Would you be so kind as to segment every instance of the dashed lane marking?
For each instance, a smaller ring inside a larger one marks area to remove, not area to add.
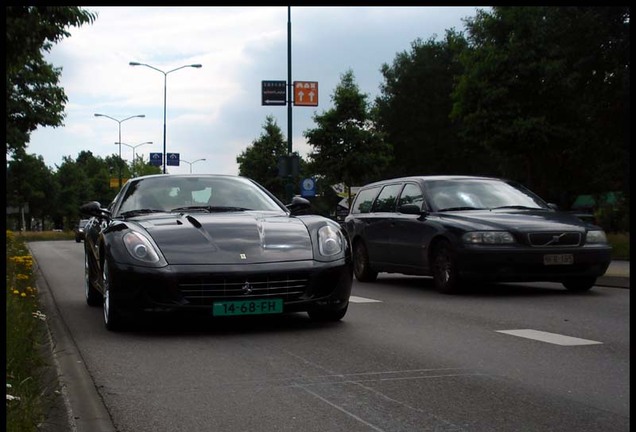
[[[499,330],[497,332],[511,335],[540,341],[565,346],[590,345],[602,344],[602,342],[589,340],[552,333],[529,329],[518,329],[516,330]]]
[[[368,298],[354,296],[350,296],[349,301],[352,303],[371,303],[380,302],[382,301]]]

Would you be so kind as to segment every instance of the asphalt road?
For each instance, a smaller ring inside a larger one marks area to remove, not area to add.
[[[55,361],[62,386],[62,407],[47,425],[46,432],[77,431],[159,432],[166,431],[510,431],[628,431],[630,418],[629,379],[629,290],[610,287],[597,287],[585,294],[571,294],[556,284],[506,284],[483,286],[465,295],[449,296],[435,292],[429,279],[382,274],[376,284],[355,284],[349,313],[340,324],[314,324],[304,314],[219,320],[157,318],[125,333],[110,333],[103,328],[101,309],[86,306],[83,291],[83,242],[38,242],[29,244],[38,266],[40,291],[51,332]]]

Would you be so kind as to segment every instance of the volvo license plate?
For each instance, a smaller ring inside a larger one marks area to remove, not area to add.
[[[226,301],[213,303],[213,316],[224,316],[247,315],[268,314],[283,313],[283,299],[267,299],[265,300]]]
[[[544,265],[571,265],[575,262],[572,254],[547,254],[543,256]]]

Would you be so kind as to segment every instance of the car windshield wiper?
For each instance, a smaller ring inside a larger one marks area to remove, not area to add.
[[[224,212],[243,211],[252,210],[250,209],[241,207],[221,206],[211,206],[194,206],[178,207],[171,210],[171,212],[197,211],[207,211],[211,213],[214,212]]]
[[[461,206],[459,207],[453,207],[443,208],[438,210],[439,212],[450,211],[470,210],[484,210],[484,208],[480,208],[469,206]]]
[[[120,216],[126,218],[128,217],[152,213],[163,212],[166,210],[152,209],[145,208],[143,209],[137,209],[124,212],[120,214]]]

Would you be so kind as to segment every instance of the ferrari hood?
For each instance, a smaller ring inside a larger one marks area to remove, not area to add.
[[[208,213],[193,213],[179,215],[147,216],[136,221],[155,241],[168,263],[178,265],[263,263],[287,261],[308,260],[313,259],[312,243],[306,226],[298,219],[284,215],[274,215],[254,212]]]

